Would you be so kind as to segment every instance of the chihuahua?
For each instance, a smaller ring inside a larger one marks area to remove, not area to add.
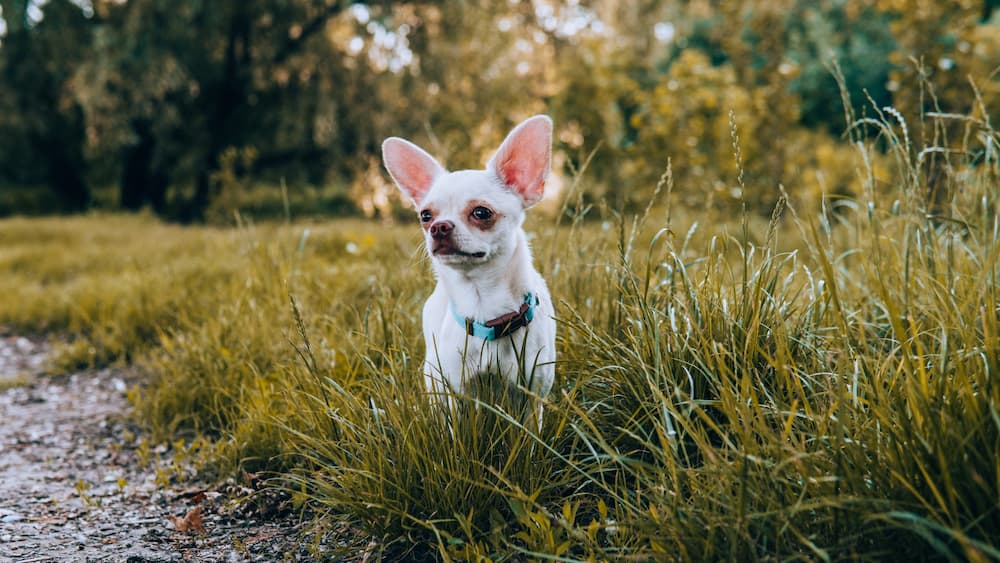
[[[497,374],[510,385],[523,386],[539,396],[545,396],[553,385],[556,329],[553,304],[545,282],[533,266],[531,252],[522,226],[525,210],[542,200],[545,182],[551,166],[552,120],[542,114],[526,120],[511,131],[483,170],[448,171],[423,149],[399,137],[386,138],[382,146],[384,164],[396,184],[416,208],[438,284],[424,305],[422,318],[426,350],[424,373],[428,390],[433,393],[468,392],[474,378]]]

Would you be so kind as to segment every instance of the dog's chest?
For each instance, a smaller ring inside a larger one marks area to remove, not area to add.
[[[483,374],[496,375],[510,382],[536,389],[547,389],[551,382],[551,361],[554,354],[554,323],[551,318],[551,311],[545,306],[536,311],[531,323],[506,336],[488,340],[469,334],[466,326],[456,320],[447,307],[447,300],[438,295],[431,298],[425,311],[425,333],[427,348],[427,372],[433,377],[442,377],[455,390],[463,390],[470,378]],[[548,299],[547,293],[544,297],[546,304]]]
[[[485,372],[496,373],[512,380],[517,375],[516,371],[525,369],[523,358],[535,355],[530,352],[539,348],[538,339],[534,334],[531,326],[520,329],[509,335],[492,340],[487,340],[469,334],[466,328],[449,315],[444,315],[436,332],[439,352],[443,352],[442,366],[447,374],[460,373],[467,377]]]

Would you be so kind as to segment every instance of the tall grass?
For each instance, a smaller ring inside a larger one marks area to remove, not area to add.
[[[1000,187],[996,155],[967,146],[951,155],[948,199],[930,198],[925,160],[935,147],[911,148],[897,115],[887,112],[863,125],[877,127],[889,154],[878,156],[870,142],[857,138],[860,201],[828,201],[821,210],[804,209],[786,192],[769,220],[745,215],[724,220],[709,210],[677,209],[668,172],[648,210],[634,219],[603,210],[600,221],[530,222],[537,261],[559,303],[559,374],[540,427],[523,416],[523,392],[487,384],[446,407],[423,393],[419,310],[433,283],[419,248],[419,232],[410,225],[379,229],[362,222],[213,229],[174,229],[144,217],[2,221],[0,322],[24,329],[72,334],[61,366],[133,361],[150,376],[135,396],[138,415],[157,436],[210,437],[216,471],[265,470],[300,503],[320,513],[319,523],[344,523],[382,556],[453,559],[920,559],[983,560],[1000,558],[1000,391],[994,380],[1000,354],[996,281],[1000,268],[1000,226],[996,211]],[[987,122],[970,119],[981,138],[998,139]]]

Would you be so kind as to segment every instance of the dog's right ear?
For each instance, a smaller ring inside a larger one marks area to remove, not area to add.
[[[436,178],[447,172],[437,161],[422,149],[410,142],[398,137],[390,137],[383,142],[382,147],[384,165],[401,191],[408,196],[415,206],[419,205],[430,189]]]

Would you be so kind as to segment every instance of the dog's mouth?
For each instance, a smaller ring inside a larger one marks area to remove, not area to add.
[[[434,242],[432,249],[432,254],[436,256],[455,256],[473,258],[482,258],[486,256],[486,252],[466,252],[459,249],[452,244],[441,240],[438,240]]]

